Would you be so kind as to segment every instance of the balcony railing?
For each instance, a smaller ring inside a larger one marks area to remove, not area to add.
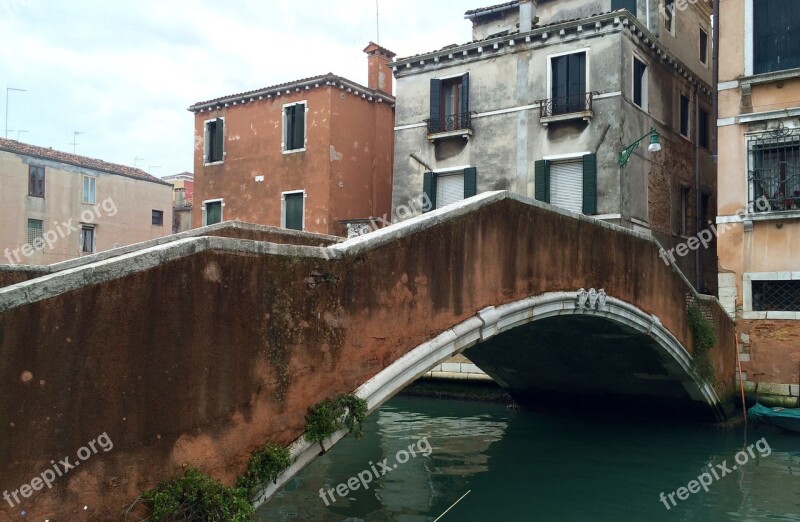
[[[599,92],[587,92],[585,93],[577,94],[547,99],[537,101],[540,105],[540,117],[545,118],[576,113],[583,114],[587,114],[592,112],[593,97]]]
[[[472,130],[471,119],[472,113],[468,112],[460,113],[446,115],[438,119],[430,120],[424,120],[427,124],[429,134],[433,134],[457,131],[462,130]]]

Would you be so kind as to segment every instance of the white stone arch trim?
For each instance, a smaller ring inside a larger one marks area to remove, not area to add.
[[[692,398],[697,401],[705,401],[721,421],[725,417],[719,398],[711,386],[701,380],[692,369],[692,357],[675,337],[662,325],[659,319],[626,302],[606,295],[604,290],[580,290],[572,292],[552,292],[531,297],[496,307],[492,306],[482,309],[474,316],[446,330],[437,336],[415,347],[356,389],[355,395],[367,401],[370,414],[404,387],[451,357],[476,344],[504,332],[537,320],[563,315],[592,315],[609,319],[652,337],[687,375],[684,385]],[[254,505],[259,506],[271,497],[289,480],[317,457],[320,452],[319,444],[306,441],[303,435],[288,447],[295,462],[260,494]],[[322,443],[326,451],[347,434],[347,429],[337,432]]]

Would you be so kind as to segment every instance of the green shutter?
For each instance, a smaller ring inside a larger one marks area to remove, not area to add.
[[[592,215],[597,214],[597,163],[595,154],[588,154],[583,156],[583,214],[588,215]]]
[[[429,128],[432,132],[438,132],[442,130],[441,121],[441,80],[435,79],[430,79],[430,98],[429,117],[430,121]]]
[[[545,160],[539,160],[535,162],[535,199],[541,201],[548,203],[550,202],[550,188],[549,186],[550,182],[549,161]]]
[[[304,197],[304,193],[294,193],[284,195],[285,215],[285,229],[303,230]]]
[[[460,117],[466,121],[466,115],[469,111],[469,73],[465,73],[461,79],[461,87],[459,95],[460,104],[459,111],[461,113]]]
[[[294,132],[293,140],[294,144],[294,149],[301,149],[305,148],[305,104],[296,104],[294,107],[294,112],[293,116],[294,122],[293,128]]]
[[[428,198],[431,203],[430,207],[428,211],[432,210],[436,208],[436,175],[432,172],[425,172],[423,179],[423,193],[427,195]]]
[[[473,167],[469,167],[464,170],[464,198],[468,198],[473,196],[477,194],[477,168]]]

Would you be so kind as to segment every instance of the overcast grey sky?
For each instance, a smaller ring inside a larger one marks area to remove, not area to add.
[[[73,130],[86,133],[78,136],[76,153],[118,163],[137,166],[159,177],[193,169],[193,115],[185,109],[194,102],[329,72],[339,74],[360,83],[366,83],[366,56],[361,51],[370,40],[376,40],[376,0],[267,0],[263,1],[151,0],[120,2],[109,0],[0,0],[0,93],[4,118],[6,87],[21,88],[28,92],[10,91],[8,117],[9,138],[18,138],[32,144],[72,152]],[[402,57],[470,40],[470,24],[462,15],[466,10],[496,2],[441,0],[380,0],[380,43]]]

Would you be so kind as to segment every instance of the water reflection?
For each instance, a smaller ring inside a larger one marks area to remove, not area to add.
[[[743,430],[720,430],[688,424],[599,418],[589,419],[574,416],[507,410],[502,405],[396,397],[368,419],[363,440],[346,439],[315,461],[258,512],[262,520],[431,522],[468,490],[473,491],[440,521],[533,520],[779,520],[800,521],[800,437],[769,429],[749,429],[746,444]],[[327,506],[319,496],[319,488],[332,489],[383,459],[392,464],[398,452],[425,437],[434,449],[428,458],[418,454],[365,488],[361,487]],[[731,468],[738,451],[764,436],[772,451],[768,456],[759,454],[709,486],[709,492],[701,490],[667,509],[658,498],[693,481],[711,465],[727,462]]]

